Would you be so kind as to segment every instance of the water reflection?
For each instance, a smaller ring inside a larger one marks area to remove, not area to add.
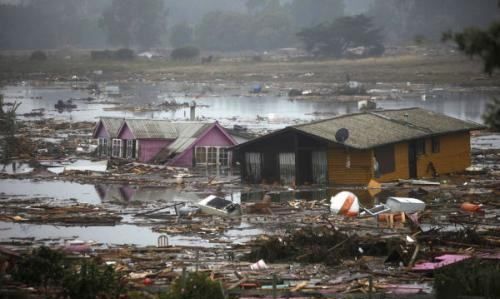
[[[184,192],[180,190],[170,189],[159,187],[141,187],[125,185],[126,186],[112,185],[106,185],[103,184],[95,186],[95,189],[100,198],[102,203],[108,203],[127,204],[137,202],[143,203],[160,202],[197,202],[200,198],[197,194],[190,192]]]
[[[77,238],[86,241],[94,241],[98,243],[109,244],[135,244],[140,246],[157,245],[157,239],[162,234],[153,232],[151,228],[128,224],[112,226],[74,226],[68,227],[51,225],[29,224],[25,224],[6,222],[0,222],[0,229],[2,232],[0,240],[7,241],[11,238],[23,238],[48,239],[73,239]],[[173,245],[188,246],[213,247],[218,245],[194,236],[169,236],[169,244]]]
[[[97,205],[103,203],[109,203],[126,205],[132,203],[140,203],[177,202],[196,202],[201,198],[195,193],[161,187],[148,187],[112,185],[101,184],[97,185],[73,183],[75,182],[49,181],[21,180],[7,179],[5,180],[0,180],[0,191],[6,195],[11,196],[18,196],[30,198],[47,198],[62,201],[73,199],[80,203],[87,203]]]

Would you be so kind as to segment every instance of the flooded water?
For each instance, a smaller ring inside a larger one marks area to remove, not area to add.
[[[27,224],[4,222],[0,222],[0,241],[9,241],[13,238],[35,238],[36,240],[45,239],[79,239],[85,241],[94,241],[98,243],[109,244],[134,244],[140,246],[157,245],[158,237],[163,234],[153,232],[151,227],[145,227],[127,224],[112,226],[74,226],[68,227],[51,225]],[[210,243],[206,240],[192,236],[168,236],[170,245],[188,246],[211,247],[217,246],[218,244]]]
[[[31,198],[36,197],[46,197],[61,201],[71,199],[76,199],[76,201],[82,203],[97,204],[101,203],[101,200],[93,185],[87,185],[69,182],[53,181],[45,181],[23,180],[8,179],[4,180],[0,180],[0,192],[6,195],[25,197]]]
[[[334,115],[357,112],[357,102],[337,102],[333,96],[332,101],[302,100],[291,100],[286,96],[267,94],[250,96],[230,95],[247,93],[244,89],[227,91],[221,90],[222,97],[213,92],[196,94],[192,89],[189,94],[184,93],[179,85],[134,84],[121,86],[124,95],[119,98],[109,98],[101,95],[97,101],[118,101],[122,103],[132,103],[136,106],[147,104],[159,104],[166,100],[174,99],[179,103],[188,103],[193,101],[197,102],[196,116],[205,119],[218,120],[225,125],[238,124],[271,128],[278,128],[295,123],[330,117]],[[12,102],[17,101],[23,103],[18,110],[19,114],[28,113],[35,109],[43,108],[46,112],[46,117],[77,121],[93,121],[97,117],[104,116],[184,120],[189,117],[189,108],[183,108],[173,111],[153,111],[149,112],[131,111],[118,111],[108,110],[115,105],[81,101],[73,101],[78,105],[77,109],[60,113],[54,109],[54,105],[60,99],[65,100],[72,98],[86,98],[93,95],[84,90],[75,90],[63,85],[53,86],[36,86],[28,84],[24,85],[4,87],[1,91],[5,96],[5,102]],[[466,120],[482,122],[481,116],[484,112],[486,104],[495,94],[491,92],[473,91],[446,91],[440,90],[427,95],[423,92],[410,94],[398,93],[399,100],[379,100],[378,105],[383,108],[390,109],[410,107],[420,107]],[[256,125],[257,117],[261,119],[260,124]]]
[[[6,179],[0,181],[0,193],[11,196],[32,198],[37,197],[51,198],[62,201],[75,198],[76,202],[92,204],[110,203],[125,204],[133,202],[147,203],[156,202],[195,202],[201,198],[197,194],[189,192],[177,191],[173,189],[150,187],[144,187],[112,185],[99,185],[83,184],[61,181],[46,181],[24,180]]]

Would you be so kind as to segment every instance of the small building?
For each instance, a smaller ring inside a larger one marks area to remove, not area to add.
[[[418,108],[395,110],[384,110],[345,115],[301,125],[291,126],[239,145],[234,148],[235,159],[240,162],[242,181],[252,183],[310,184],[366,184],[372,179],[383,182],[400,179],[432,177],[437,175],[464,171],[470,164],[470,131],[484,129],[481,125]]]
[[[93,138],[97,139],[98,143],[97,154],[101,157],[106,157],[111,155],[112,145],[112,140],[117,138],[118,131],[124,122],[124,118],[116,118],[104,117],[99,120],[94,129],[93,134]]]
[[[148,163],[164,164],[175,166],[189,167],[199,165],[210,165],[229,166],[232,162],[232,157],[229,148],[237,144],[234,138],[221,126],[216,122],[211,123],[199,122],[172,122],[164,120],[130,119],[121,120],[121,124],[114,135],[110,133],[112,129],[110,118],[103,118],[98,122],[94,131],[94,138],[104,139],[109,136],[114,136],[107,140],[107,151],[103,152],[108,156]]]

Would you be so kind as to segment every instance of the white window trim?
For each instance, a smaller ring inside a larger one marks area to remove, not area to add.
[[[221,152],[220,149],[228,149],[231,147],[229,146],[195,146],[195,150],[194,152],[196,165],[211,166],[221,166],[220,157]],[[215,148],[216,152],[215,163],[208,163],[209,149],[210,148]],[[196,160],[198,155],[197,156],[198,151],[201,147],[205,149],[205,162],[199,162]],[[232,153],[228,150],[227,155],[227,167],[231,166],[232,157]]]
[[[113,139],[112,144],[112,156],[115,157],[121,158],[123,154],[123,140],[121,139]],[[118,155],[115,155],[115,141],[118,145],[119,143],[119,148]]]

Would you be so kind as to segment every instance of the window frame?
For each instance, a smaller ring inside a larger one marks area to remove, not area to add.
[[[112,142],[112,154],[111,152],[112,157],[114,157],[121,158],[123,153],[123,140],[121,139],[113,139]]]
[[[440,153],[440,143],[441,145],[440,138],[438,137],[432,137],[431,140],[431,151],[433,154]]]
[[[426,155],[426,139],[418,139],[420,140],[416,140],[415,145],[416,157]]]
[[[194,161],[195,165],[212,166],[230,166],[232,157],[231,152],[229,149],[229,146],[195,146],[194,151]]]
[[[393,173],[396,171],[396,153],[395,144],[390,144],[392,145],[387,145],[375,148],[373,154],[375,160],[378,165],[378,169],[374,169],[379,175],[383,175]]]

